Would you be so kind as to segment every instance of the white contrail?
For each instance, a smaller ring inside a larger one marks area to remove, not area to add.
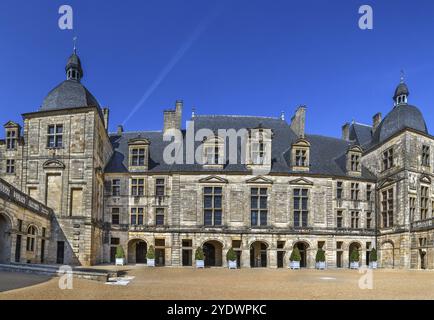
[[[171,71],[179,61],[191,47],[194,43],[204,32],[208,26],[217,16],[222,10],[213,10],[213,12],[207,16],[200,22],[198,26],[184,44],[180,48],[158,75],[157,77],[151,85],[145,92],[142,97],[129,114],[124,121],[123,125],[130,120],[130,119],[140,108],[147,100]]]

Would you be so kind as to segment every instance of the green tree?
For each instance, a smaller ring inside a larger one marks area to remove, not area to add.
[[[152,244],[147,251],[146,257],[147,259],[151,259],[151,260],[155,259],[155,252],[154,247]]]
[[[227,261],[236,261],[237,257],[235,251],[234,252],[233,248],[230,248],[227,253],[226,258],[227,256]]]
[[[325,255],[325,251],[321,248],[319,248],[316,254],[316,262],[325,262],[326,258]]]
[[[290,256],[290,261],[301,261],[301,257],[300,252],[298,248],[299,247],[294,247],[294,248]]]
[[[202,260],[202,262],[205,258],[204,253],[202,247],[198,247],[196,250],[195,255],[195,260]]]
[[[121,245],[118,245],[116,248],[116,255],[115,255],[117,259],[123,259],[125,256],[123,248]]]
[[[369,259],[370,257],[370,261],[375,262],[377,261],[377,252],[375,248],[373,248],[370,252]]]
[[[351,253],[350,257],[350,261],[353,262],[358,262],[359,260],[359,252],[358,250],[354,248]]]

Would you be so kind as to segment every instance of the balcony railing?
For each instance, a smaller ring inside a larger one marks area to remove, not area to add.
[[[429,229],[434,228],[434,217],[428,219],[417,221],[411,223],[411,228],[414,230]]]

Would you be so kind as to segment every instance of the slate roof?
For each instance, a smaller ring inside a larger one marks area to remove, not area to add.
[[[382,142],[396,133],[405,128],[409,128],[417,130],[427,134],[428,132],[426,124],[422,114],[418,108],[414,106],[407,104],[400,104],[395,107],[382,121],[374,133],[371,145],[372,146]]]
[[[94,106],[100,108],[99,104],[95,98],[80,82],[73,80],[65,80],[51,91],[49,93],[44,100],[42,105],[39,111],[47,111],[64,109],[73,108]]]
[[[194,127],[195,131],[206,128],[211,130],[226,129],[248,129],[261,127],[271,129],[273,133],[272,148],[272,173],[290,173],[291,153],[290,154],[291,145],[299,139],[287,123],[279,118],[274,118],[247,116],[228,116],[213,115],[209,116],[196,116],[194,120]],[[163,159],[164,148],[171,142],[163,142],[163,133],[159,131],[143,131],[139,132],[125,132],[120,135],[116,134],[110,134],[110,139],[114,149],[114,154],[104,171],[110,173],[128,173],[128,140],[138,138],[147,138],[150,142],[149,172],[199,172],[216,171],[216,169],[208,169],[199,164],[179,164],[167,165]],[[346,176],[345,155],[351,143],[345,140],[315,135],[306,135],[306,140],[310,141],[310,168],[309,173],[314,174],[333,176]],[[219,172],[225,173],[236,172],[249,172],[245,165],[240,163],[241,147],[238,151],[238,164],[226,164]],[[362,174],[363,178],[375,180],[375,177],[363,167]],[[195,148],[202,142],[195,142]],[[185,147],[185,130],[184,133],[184,145]],[[184,159],[186,151],[184,146]]]
[[[350,135],[349,137],[351,141],[355,141],[359,146],[363,146],[370,143],[372,139],[372,127],[368,125],[356,123],[357,122],[353,122],[350,127]]]

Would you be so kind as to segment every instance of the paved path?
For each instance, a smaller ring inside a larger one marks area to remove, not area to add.
[[[191,268],[152,268],[127,266],[119,269],[125,270],[125,276],[131,276],[135,277],[127,286],[113,286],[100,282],[78,279],[74,279],[72,290],[60,290],[58,285],[59,279],[54,278],[47,281],[46,277],[33,276],[13,273],[0,273],[0,287],[6,288],[8,283],[14,283],[27,286],[21,289],[0,292],[0,299],[164,299],[214,299],[218,300],[227,299],[434,299],[434,271],[374,270],[373,290],[359,288],[359,280],[362,275],[353,270],[302,270],[294,271],[286,269],[253,269],[229,270],[221,268],[198,270]]]

